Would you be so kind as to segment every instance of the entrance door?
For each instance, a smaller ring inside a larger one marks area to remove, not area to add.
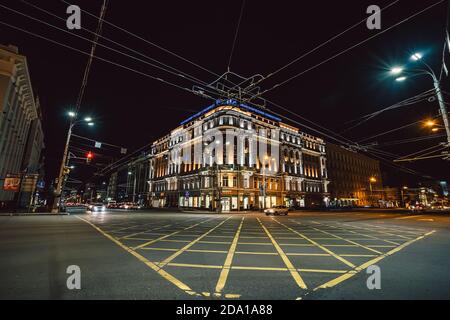
[[[231,208],[230,207],[230,198],[229,198],[225,197],[227,198],[222,198],[221,200],[222,208],[222,212],[230,212]]]

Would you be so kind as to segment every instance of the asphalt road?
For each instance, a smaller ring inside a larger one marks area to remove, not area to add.
[[[309,212],[293,213],[286,217],[267,217],[259,213],[235,214],[213,214],[154,212],[111,212],[67,216],[11,217],[0,217],[0,299],[290,299],[450,299],[450,214],[414,215],[368,212]],[[74,265],[81,269],[81,290],[69,290],[66,284],[68,277],[67,268]],[[369,289],[367,268],[373,265],[379,266],[380,289]]]

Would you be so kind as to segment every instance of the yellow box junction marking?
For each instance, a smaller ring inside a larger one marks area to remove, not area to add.
[[[358,273],[364,270],[370,266],[389,256],[394,254],[394,253],[398,252],[411,244],[424,238],[436,232],[437,231],[433,230],[423,235],[409,241],[395,248],[390,251],[375,258],[357,267],[343,275],[339,277],[325,283],[315,288],[313,291],[315,291],[319,289],[330,288],[352,277]]]
[[[299,287],[303,289],[307,289],[307,287],[305,283],[299,273],[295,268],[289,259],[280,246],[273,237],[265,226],[264,226],[259,218],[257,218],[258,221],[265,232],[272,242],[273,245],[285,264],[295,281]]]
[[[375,236],[366,234],[352,230],[348,228],[331,225],[317,222],[316,221],[312,221],[313,223],[318,224],[322,226],[325,226],[340,230],[344,230],[345,231],[356,235],[360,235],[365,237],[367,238],[355,239],[344,239],[346,240],[350,240],[354,241],[361,240],[365,241],[366,240],[371,240],[371,239],[393,244],[396,245],[400,245],[400,243],[392,241],[387,239],[383,239]],[[377,252],[380,254],[383,252]]]
[[[160,268],[162,268],[173,260],[191,247],[219,227],[233,217],[228,217],[228,218],[224,220],[220,223],[219,224],[212,228],[201,236],[192,241],[188,244],[173,254],[171,255],[159,264]]]
[[[151,262],[147,259],[130,248],[126,246],[117,240],[112,236],[106,233],[95,225],[89,221],[82,218],[78,216],[75,216],[79,219],[85,222],[91,226],[107,238],[112,241],[119,246],[142,262],[155,271],[166,280],[173,284],[177,287],[185,292],[190,295],[200,295],[192,290],[189,286],[184,283],[160,268],[155,264]]]
[[[215,291],[218,293],[221,293],[225,286],[233,259],[236,250],[239,237],[242,227],[245,218],[243,217],[239,226],[236,232],[236,233],[229,250],[224,264],[217,283]]]
[[[213,220],[218,218],[211,218],[213,219],[208,219],[203,221],[187,227],[181,230],[176,231],[158,238],[142,244],[133,248],[133,250],[136,250],[154,243],[167,238],[171,236],[175,235],[183,231],[191,229],[197,226],[202,224]]]
[[[330,235],[336,238],[337,239],[343,240],[350,243],[365,249],[376,253],[378,254],[382,254],[383,253],[379,251],[371,248],[368,246],[366,246],[352,240],[347,239],[329,232],[314,227],[308,226],[308,227],[320,232]],[[295,221],[293,221],[297,224],[301,224]],[[398,243],[397,244],[398,246]]]
[[[323,246],[299,232],[280,222],[275,219],[272,219],[276,222],[292,232],[298,235],[302,238],[308,241],[312,244],[318,247],[343,263],[352,268],[356,267],[354,264],[342,257],[327,248]],[[341,246],[345,246],[347,245],[343,245]]]

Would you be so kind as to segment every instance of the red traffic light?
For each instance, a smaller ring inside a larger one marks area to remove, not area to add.
[[[88,159],[92,159],[93,157],[93,153],[92,152],[88,152],[87,157]]]

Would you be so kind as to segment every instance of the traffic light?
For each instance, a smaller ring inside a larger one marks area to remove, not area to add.
[[[93,157],[93,153],[90,151],[89,151],[86,156],[86,161],[88,164],[92,161]]]

